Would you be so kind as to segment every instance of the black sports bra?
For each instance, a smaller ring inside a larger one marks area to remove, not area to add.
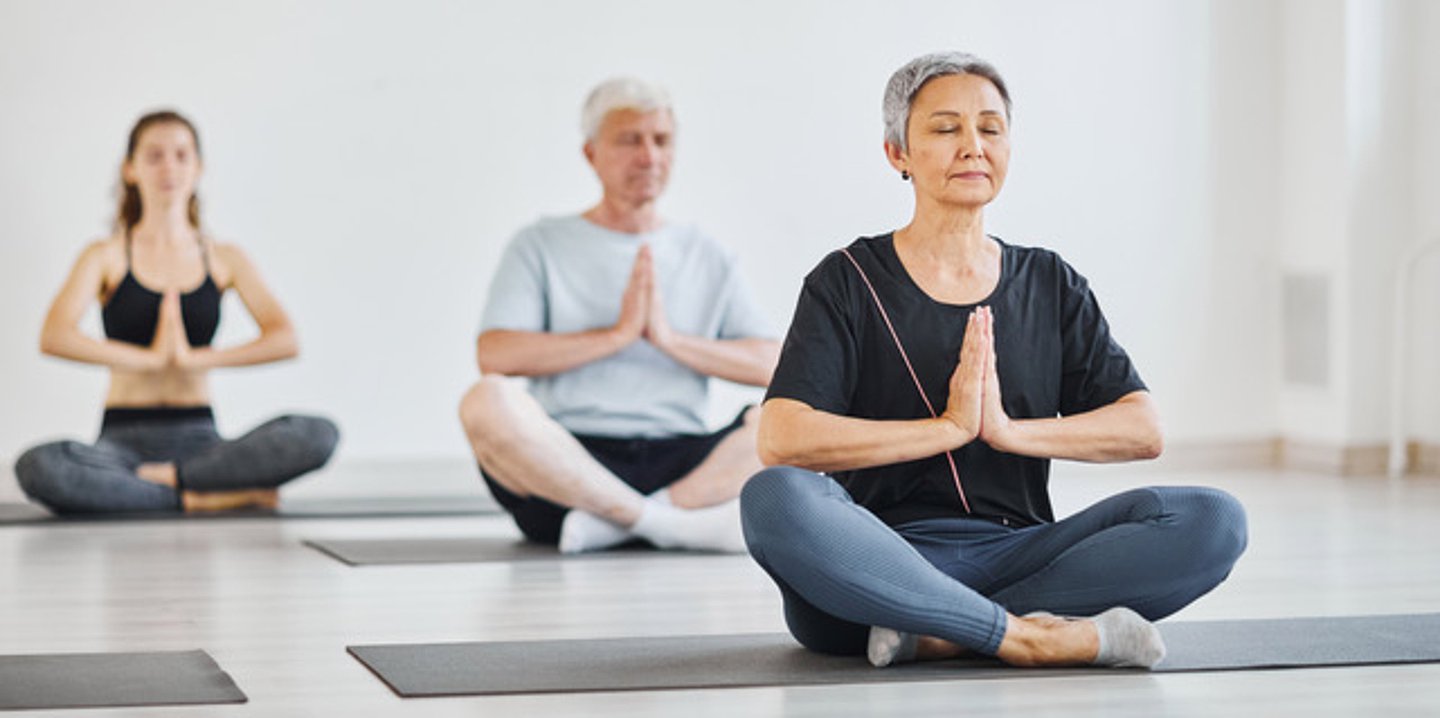
[[[163,295],[142,285],[134,275],[131,254],[131,238],[127,230],[125,241],[127,272],[120,284],[102,308],[102,317],[105,334],[108,338],[142,346],[149,346],[153,341],[158,323],[158,314]],[[189,344],[195,347],[210,346],[220,321],[220,305],[221,293],[211,275],[209,257],[202,242],[202,258],[205,268],[205,279],[199,287],[180,296],[184,326]]]

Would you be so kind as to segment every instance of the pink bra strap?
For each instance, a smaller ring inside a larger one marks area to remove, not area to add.
[[[855,268],[865,284],[903,360],[915,386],[932,418],[939,418],[928,397],[888,315],[881,302],[873,285],[860,265],[846,248],[840,250]],[[952,453],[946,450],[945,454],[961,503],[967,514],[971,512]]]

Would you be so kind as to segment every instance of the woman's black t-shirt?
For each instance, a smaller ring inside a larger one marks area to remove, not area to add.
[[[1124,350],[1113,340],[1098,303],[1084,278],[1050,250],[1012,246],[995,238],[1002,251],[1000,279],[991,295],[977,305],[951,305],[935,301],[916,285],[901,263],[889,235],[857,239],[847,250],[870,279],[936,412],[943,412],[969,314],[980,304],[993,310],[997,367],[1006,413],[1016,419],[1064,416],[1096,409],[1145,387]],[[931,417],[859,272],[841,251],[829,255],[807,276],[766,398],[787,397],[828,413],[880,421]],[[972,515],[1011,525],[1031,525],[1055,520],[1047,491],[1049,460],[998,452],[977,439],[953,452]],[[922,519],[966,515],[944,454],[903,463],[832,473],[857,501],[892,526]]]

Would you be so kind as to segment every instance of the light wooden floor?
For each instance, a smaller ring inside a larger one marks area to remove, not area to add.
[[[102,715],[188,715],[671,716],[1063,715],[1067,716],[1440,715],[1440,665],[879,685],[474,698],[400,699],[344,651],[345,644],[703,634],[784,630],[776,590],[748,558],[647,557],[610,561],[351,568],[299,545],[307,537],[512,535],[508,520],[498,518],[343,521],[228,521],[0,527],[0,654],[206,649],[251,698],[247,705],[99,711]],[[1176,617],[1180,620],[1440,611],[1440,478],[1349,479],[1277,473],[1151,474],[1125,469],[1057,466],[1054,486],[1058,511],[1067,512],[1122,488],[1150,483],[1217,485],[1239,496],[1250,513],[1251,546],[1228,582]]]

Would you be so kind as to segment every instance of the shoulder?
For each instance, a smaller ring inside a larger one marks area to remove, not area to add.
[[[76,264],[80,266],[92,266],[106,269],[116,267],[123,266],[125,262],[125,250],[123,237],[117,234],[110,236],[93,240],[87,243],[78,256]]]
[[[582,237],[585,230],[584,221],[577,214],[564,216],[543,216],[517,230],[507,244],[507,251],[527,255],[551,255],[561,252],[565,246]]]
[[[863,272],[866,277],[883,270],[880,255],[890,240],[890,234],[870,237],[860,237],[847,246],[830,251],[805,277],[805,285],[834,290],[848,290],[858,288]]]
[[[77,257],[72,268],[73,276],[87,276],[97,278],[102,287],[117,285],[128,271],[128,265],[123,237],[117,234],[112,236],[93,240],[86,244]]]
[[[1084,278],[1077,273],[1062,257],[1057,251],[1041,246],[1028,246],[1008,243],[998,237],[993,237],[1001,244],[1004,260],[1008,265],[1006,273],[1033,285],[1073,285],[1084,282]]]
[[[222,289],[235,286],[237,281],[257,277],[258,270],[248,254],[238,244],[218,240],[207,235],[201,239],[210,260],[210,267],[213,281]]]
[[[737,254],[733,249],[721,242],[694,223],[671,223],[656,232],[655,239],[671,245],[683,255],[701,258],[705,262],[729,268],[737,262]]]
[[[216,263],[226,269],[234,269],[238,267],[248,267],[252,266],[249,256],[238,244],[222,241],[206,236],[202,240],[206,251]]]

